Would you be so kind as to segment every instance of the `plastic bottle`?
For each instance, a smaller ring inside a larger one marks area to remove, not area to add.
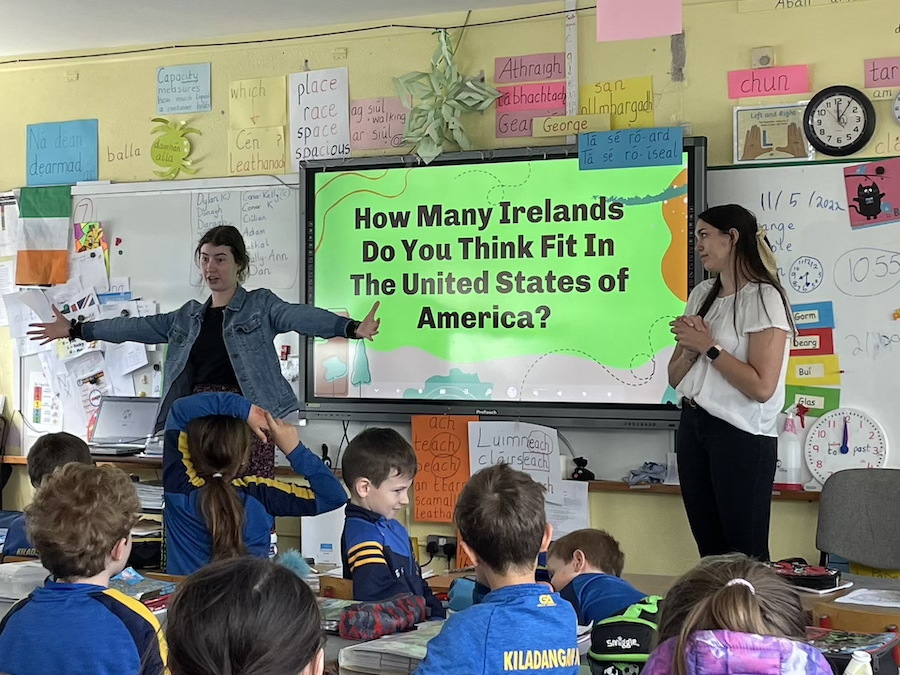
[[[873,675],[871,660],[871,655],[867,652],[857,651],[852,653],[852,657],[845,669],[843,675]]]
[[[800,438],[797,432],[795,416],[796,408],[792,407],[788,409],[782,433],[778,437],[777,455],[778,459],[774,486],[775,490],[790,491],[798,491],[803,489],[801,464],[802,460],[802,451]]]

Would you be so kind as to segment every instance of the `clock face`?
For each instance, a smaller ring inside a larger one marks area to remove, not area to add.
[[[862,92],[847,86],[828,87],[818,93],[810,102],[805,110],[804,130],[809,141],[819,152],[834,156],[849,155],[862,149],[870,140],[875,128],[875,115],[874,108],[869,100]]]
[[[823,267],[821,263],[818,259],[807,256],[803,256],[794,261],[789,272],[789,279],[792,286],[798,293],[808,293],[818,288],[822,282],[824,275]]]
[[[822,416],[812,426],[806,439],[805,454],[807,465],[814,477],[823,484],[831,474],[837,471],[854,468],[883,468],[886,458],[887,446],[886,437],[878,422],[868,415],[859,411],[848,409],[837,409]]]

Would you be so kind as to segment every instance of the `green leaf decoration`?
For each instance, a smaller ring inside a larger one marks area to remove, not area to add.
[[[427,164],[443,152],[457,149],[468,150],[473,147],[460,118],[463,113],[484,112],[501,96],[497,90],[486,84],[483,73],[473,77],[460,74],[455,58],[455,52],[447,30],[438,30],[438,45],[431,59],[431,68],[429,72],[415,71],[393,80],[398,96],[409,111],[403,137],[404,142],[415,146],[418,155]]]

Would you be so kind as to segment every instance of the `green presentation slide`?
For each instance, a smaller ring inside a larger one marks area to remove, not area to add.
[[[314,229],[314,304],[357,318],[363,317],[375,301],[380,301],[381,332],[373,342],[318,340],[315,345],[315,395],[321,397],[455,399],[551,402],[659,404],[666,395],[666,364],[674,346],[668,323],[682,312],[687,295],[687,157],[675,166],[579,171],[577,159],[550,159],[316,173],[315,178]]]

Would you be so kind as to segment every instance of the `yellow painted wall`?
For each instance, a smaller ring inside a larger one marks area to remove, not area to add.
[[[427,67],[436,42],[430,31],[400,29],[323,38],[226,47],[165,49],[130,55],[0,65],[0,191],[25,184],[25,125],[31,123],[86,118],[100,119],[99,170],[101,180],[136,181],[152,179],[150,119],[155,113],[155,73],[158,66],[210,61],[212,65],[212,113],[189,117],[204,134],[196,139],[194,156],[204,178],[226,174],[227,86],[231,80],[289,74],[303,69],[305,61],[310,69],[349,66],[351,99],[394,94],[390,77]],[[863,86],[862,59],[900,55],[900,12],[896,0],[870,0],[778,11],[739,13],[736,0],[684,0],[684,28],[687,48],[686,81],[678,84],[670,79],[669,38],[606,44],[594,42],[594,10],[580,13],[579,75],[582,83],[652,74],[658,126],[690,123],[694,134],[708,136],[711,165],[730,164],[732,155],[732,108],[736,102],[727,99],[726,72],[750,67],[750,47],[774,46],[778,65],[810,63],[812,90],[839,83]],[[679,500],[672,496],[591,494],[592,523],[608,528],[622,540],[633,572],[681,572],[697,559]],[[459,59],[463,72],[491,71],[496,56],[563,50],[564,22],[558,17],[466,29]],[[775,556],[799,554],[814,558],[815,505],[777,502],[773,512],[772,549]],[[888,101],[875,103],[881,121],[865,156],[900,154],[900,129],[893,122]],[[467,117],[467,128],[476,148],[521,147],[522,139],[494,139],[494,112]],[[473,12],[472,23],[561,9],[561,2],[500,10]],[[0,394],[12,395],[12,352],[7,329],[0,329]],[[26,482],[16,475],[5,506],[19,506],[29,498]],[[464,22],[464,13],[418,19],[423,25],[450,25]],[[413,535],[442,531],[431,525],[413,524]],[[302,35],[302,31],[287,26],[283,35]],[[741,100],[743,104],[777,101]]]

